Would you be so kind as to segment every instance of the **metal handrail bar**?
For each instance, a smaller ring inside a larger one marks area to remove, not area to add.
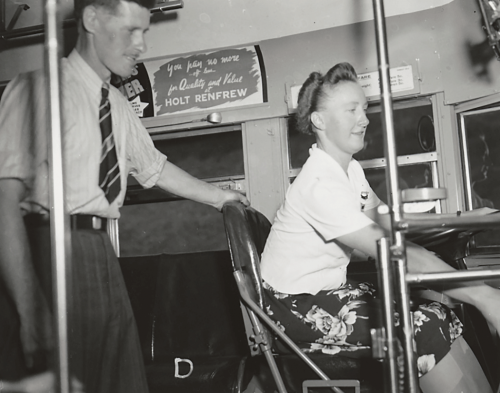
[[[406,281],[408,285],[412,285],[430,283],[441,281],[449,282],[472,281],[489,279],[494,278],[500,278],[500,269],[498,270],[463,271],[438,272],[432,273],[406,273]]]
[[[438,213],[434,217],[428,216],[428,218],[414,219],[404,219],[397,223],[396,229],[408,233],[415,232],[419,230],[425,230],[428,232],[441,232],[447,229],[461,229],[471,231],[479,231],[489,229],[500,228],[500,214],[494,214],[479,216],[472,216],[468,217],[464,216],[458,217],[441,217]]]
[[[55,354],[57,370],[57,386],[60,393],[70,393],[69,376],[69,362],[67,316],[67,298],[66,265],[69,259],[70,249],[70,241],[69,220],[65,212],[63,165],[61,104],[59,63],[60,59],[60,52],[59,39],[60,35],[57,11],[58,0],[46,0],[45,7],[45,21],[46,29],[45,48],[46,74],[49,86],[48,92],[50,127],[50,138],[48,134],[50,150],[49,161],[50,178],[51,228],[52,272],[54,285],[53,296],[54,323],[57,340],[57,349]]]

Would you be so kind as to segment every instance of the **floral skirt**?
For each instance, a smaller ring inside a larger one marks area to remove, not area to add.
[[[351,357],[371,357],[371,342],[370,329],[378,326],[372,322],[379,318],[380,312],[376,298],[376,290],[372,284],[365,282],[361,283],[349,280],[345,284],[336,290],[322,291],[315,295],[307,294],[292,295],[280,293],[264,282],[264,287],[267,304],[267,313],[284,332],[305,352],[320,352],[333,355],[338,354]],[[418,304],[412,312],[419,374],[423,375],[434,367],[448,352],[454,340],[462,334],[462,324],[452,310],[437,302]],[[399,319],[397,313],[394,321],[397,326]]]

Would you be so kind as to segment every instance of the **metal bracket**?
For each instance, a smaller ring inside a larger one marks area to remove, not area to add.
[[[6,27],[5,31],[7,31],[7,32],[12,30],[17,22],[22,12],[22,11],[26,11],[30,9],[30,7],[26,4],[19,4],[7,27]]]
[[[177,9],[183,8],[184,5],[183,0],[159,0],[156,5],[158,6],[153,8],[149,11],[152,13],[159,13],[159,12],[163,13]]]
[[[254,341],[256,345],[261,345],[268,346],[269,344],[269,343],[265,334],[266,333],[261,332],[261,333],[254,335],[250,336],[250,338]]]
[[[374,328],[370,330],[372,346],[372,357],[376,359],[384,359],[386,355],[387,348],[384,328]]]
[[[319,388],[328,387],[332,387],[335,392],[344,392],[341,390],[337,387],[354,387],[354,393],[361,393],[360,386],[360,382],[357,380],[327,380],[329,381],[321,380],[307,380],[303,382],[303,393],[309,393],[309,387],[321,387]]]

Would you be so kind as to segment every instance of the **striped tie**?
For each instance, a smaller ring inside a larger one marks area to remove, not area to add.
[[[111,111],[110,103],[108,98],[109,88],[108,84],[104,84],[102,88],[102,98],[99,109],[100,126],[102,139],[102,146],[99,179],[99,186],[104,192],[107,200],[111,204],[120,192],[120,175],[116,151],[112,130]]]

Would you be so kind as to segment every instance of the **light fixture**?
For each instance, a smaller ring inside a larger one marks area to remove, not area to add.
[[[12,30],[14,27],[20,16],[22,12],[22,11],[26,11],[30,9],[30,7],[26,4],[19,4],[11,20],[5,30],[6,31],[8,32]]]
[[[169,124],[166,126],[173,126],[192,123],[207,122],[213,124],[220,124],[222,121],[222,117],[221,113],[217,112],[213,112],[204,118],[181,122]]]
[[[172,0],[168,1],[162,0],[164,1],[159,1],[158,0],[156,6],[150,9],[151,14],[152,13],[165,13],[176,9],[183,8],[184,5],[183,0]]]
[[[500,0],[479,0],[479,4],[484,21],[484,26],[486,30],[489,44],[493,50],[498,60],[500,60],[500,51],[499,47],[500,37]]]
[[[213,112],[206,117],[206,119],[201,119],[204,120],[205,120],[210,123],[214,124],[218,124],[222,122],[222,117],[221,113],[217,112]]]

